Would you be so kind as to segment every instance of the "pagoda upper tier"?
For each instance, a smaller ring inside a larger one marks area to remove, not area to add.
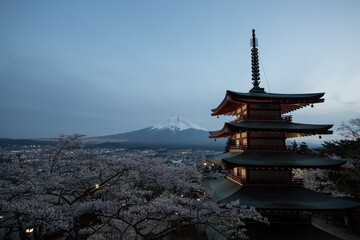
[[[320,103],[324,102],[323,98],[324,93],[316,93],[294,94],[267,93],[262,89],[254,92],[252,88],[248,93],[238,92],[227,90],[225,97],[218,107],[212,110],[212,116],[223,115],[237,115],[237,110],[247,104],[255,103],[264,104],[279,104],[281,115],[307,106],[316,103]]]

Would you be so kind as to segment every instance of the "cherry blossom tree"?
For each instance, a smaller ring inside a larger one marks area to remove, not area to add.
[[[352,196],[348,193],[340,191],[335,181],[333,181],[332,176],[337,173],[333,172],[335,171],[324,169],[297,169],[293,170],[294,177],[298,179],[302,179],[304,184],[304,187],[311,190],[332,195],[334,197],[350,197]]]
[[[346,122],[342,122],[339,129],[341,134],[346,139],[326,141],[322,144],[323,148],[319,149],[319,155],[328,158],[346,160],[343,171],[336,171],[323,169],[307,170],[299,170],[294,171],[295,177],[299,178],[304,180],[304,186],[312,190],[330,194],[337,197],[352,197],[356,200],[360,200],[360,159],[359,155],[360,143],[360,118],[353,118]]]
[[[167,164],[166,159],[154,158],[149,158],[141,154],[128,154],[124,156],[107,157],[96,155],[85,149],[81,148],[80,134],[66,136],[62,135],[58,138],[59,143],[53,152],[51,159],[40,167],[31,167],[21,162],[1,163],[0,180],[0,227],[4,229],[2,238],[10,238],[11,234],[18,234],[21,239],[31,239],[26,229],[35,229],[31,236],[36,239],[62,236],[71,239],[157,239],[167,236],[176,230],[185,226],[196,225],[208,226],[230,238],[246,238],[246,233],[244,220],[266,221],[254,208],[243,206],[238,202],[225,205],[221,205],[211,201],[205,191],[201,186],[201,175],[195,166],[174,166]]]

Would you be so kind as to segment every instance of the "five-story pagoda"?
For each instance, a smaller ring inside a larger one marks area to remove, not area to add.
[[[212,198],[219,202],[231,202],[239,199],[242,204],[255,207],[270,219],[271,225],[265,231],[271,231],[263,235],[254,230],[253,234],[258,239],[272,239],[270,235],[274,235],[274,239],[287,239],[279,236],[279,232],[290,231],[292,235],[289,239],[294,239],[293,231],[299,232],[297,236],[308,238],[312,233],[315,240],[324,237],[329,239],[333,237],[314,228],[309,224],[309,213],[313,211],[327,211],[353,209],[360,206],[357,202],[334,198],[327,195],[308,190],[302,187],[302,180],[294,179],[292,169],[311,169],[320,168],[337,170],[345,161],[296,154],[292,146],[286,146],[286,139],[321,134],[332,134],[331,128],[332,124],[317,125],[313,124],[293,123],[291,115],[284,115],[295,110],[318,103],[324,102],[323,93],[288,94],[268,93],[260,86],[259,60],[255,30],[252,30],[252,47],[251,51],[253,88],[248,92],[227,91],[225,97],[218,107],[212,110],[212,116],[226,115],[237,116],[234,121],[226,122],[221,130],[210,132],[210,138],[232,138],[234,143],[226,153],[215,156],[208,156],[206,161],[219,165],[230,171],[226,179],[204,181],[205,188],[212,193]],[[284,227],[284,223],[292,224]]]

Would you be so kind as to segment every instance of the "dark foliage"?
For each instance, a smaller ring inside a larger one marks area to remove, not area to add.
[[[226,145],[224,151],[225,152],[229,152],[230,150],[230,146],[237,144],[236,143],[235,139],[233,138],[228,138],[227,143],[226,141]]]
[[[322,144],[322,148],[318,150],[320,156],[325,157],[335,155],[341,158],[347,158],[356,159],[360,157],[360,139],[355,140],[341,139],[343,140],[338,140],[326,141]]]
[[[293,141],[292,144],[293,147],[296,152],[296,153],[306,155],[313,156],[314,154],[310,148],[308,146],[306,142],[302,142],[299,146],[296,141]]]

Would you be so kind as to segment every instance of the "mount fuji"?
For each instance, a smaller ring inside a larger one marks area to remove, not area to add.
[[[174,132],[178,131],[182,131],[190,129],[194,129],[198,130],[207,131],[207,130],[183,118],[179,116],[175,116],[161,123],[155,125],[151,127],[151,130],[170,130]]]
[[[143,145],[166,146],[199,146],[222,147],[224,146],[224,141],[213,142],[214,140],[209,139],[209,134],[207,130],[179,116],[175,116],[165,121],[146,128],[134,131],[112,135],[89,138],[85,141],[89,144],[94,143],[103,143],[107,142],[118,143],[126,145]]]

